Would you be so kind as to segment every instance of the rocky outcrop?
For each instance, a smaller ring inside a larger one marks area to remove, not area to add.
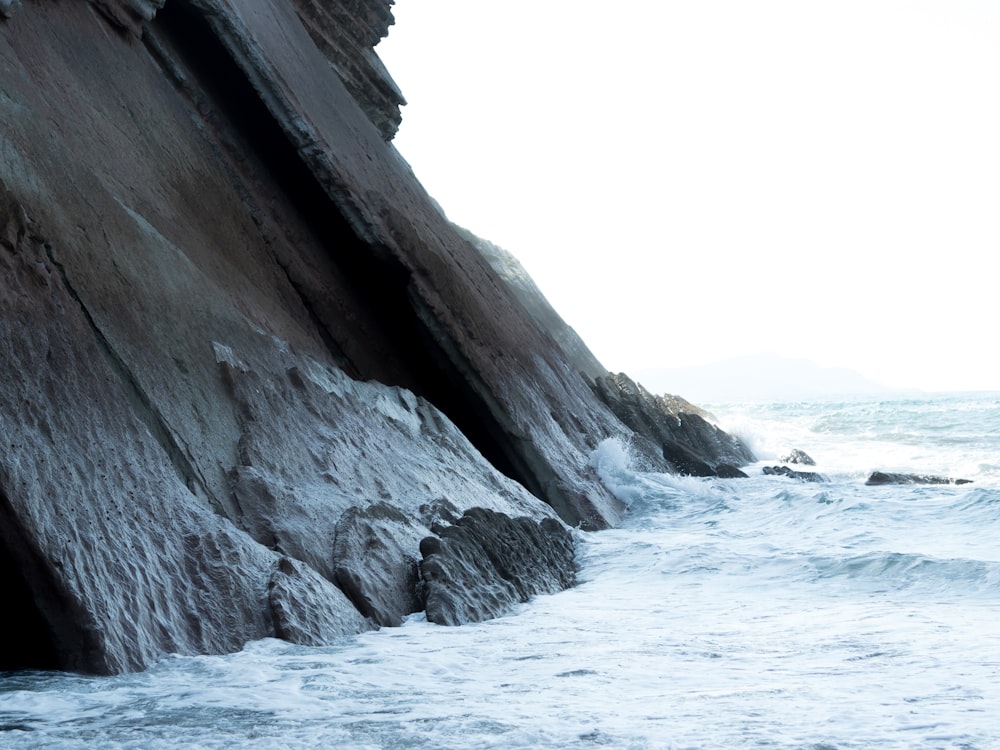
[[[392,139],[401,123],[400,107],[405,104],[405,99],[373,49],[386,34],[394,21],[391,11],[391,3],[379,0],[293,0],[300,18],[319,50],[323,52],[351,95],[386,140]]]
[[[782,462],[801,465],[815,466],[816,464],[814,459],[806,453],[800,449],[796,448],[791,450],[788,455],[780,458]]]
[[[897,473],[876,471],[871,474],[864,484],[871,486],[894,484],[915,484],[936,485],[951,484],[960,485],[972,483],[972,480],[939,476],[908,473]]]
[[[747,474],[739,468],[730,464],[720,463],[715,468],[716,475],[720,478],[748,478],[749,475]]]
[[[472,594],[449,594],[459,620],[490,615],[507,605],[468,605],[462,598],[505,587],[509,602],[570,583],[565,571],[565,525],[596,530],[617,523],[625,507],[599,483],[588,458],[604,438],[632,439],[634,427],[615,416],[625,397],[601,401],[592,389],[594,365],[566,351],[527,302],[443,216],[386,139],[386,101],[370,46],[391,19],[387,4],[277,0],[25,0],[0,11],[0,168],[0,575],[16,632],[0,643],[0,668],[49,667],[99,672],[140,669],[167,653],[215,653],[240,649],[247,640],[273,636],[310,644],[396,622],[425,603],[418,570],[436,565],[419,548],[438,529],[442,548],[467,549],[449,529],[467,512],[498,534],[519,528],[512,544],[488,552],[499,579],[462,578]],[[683,415],[669,438],[711,465],[740,462],[721,435]],[[642,436],[652,468],[669,468],[661,446]],[[638,425],[643,405],[621,410]]]
[[[268,599],[276,636],[284,640],[302,645],[317,646],[326,645],[347,634],[355,634],[375,627],[345,596],[340,590],[307,566],[289,557],[282,557],[275,567],[268,584]]]
[[[0,18],[6,19],[11,17],[20,7],[20,0],[0,0]]]
[[[594,380],[594,391],[619,419],[646,440],[633,442],[633,447],[655,465],[662,458],[675,473],[696,476],[719,476],[718,466],[722,464],[737,467],[751,463],[756,460],[749,448],[738,438],[723,431],[708,421],[704,412],[676,396],[658,396],[652,394],[623,374],[609,374]],[[731,474],[728,467],[723,470],[725,475]]]
[[[573,540],[569,530],[550,518],[539,523],[527,518],[510,518],[485,509],[475,508],[468,511],[453,525],[435,528],[437,536],[427,537],[420,543],[422,576],[426,616],[429,621],[444,625],[456,625],[490,618],[507,613],[513,606],[539,594],[554,593],[572,585],[575,577]]]

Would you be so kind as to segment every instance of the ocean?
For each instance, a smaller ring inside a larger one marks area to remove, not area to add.
[[[1000,392],[793,403],[709,405],[723,427],[744,437],[762,459],[746,479],[696,479],[642,472],[631,460],[627,446],[606,440],[591,459],[607,485],[631,506],[625,524],[611,531],[579,534],[579,586],[559,594],[535,598],[504,618],[456,628],[438,627],[414,615],[401,627],[363,634],[327,648],[297,647],[273,639],[249,644],[239,654],[207,657],[168,657],[144,673],[99,678],[59,673],[8,673],[0,676],[0,748],[505,748],[770,748],[815,750],[1000,747]],[[795,447],[813,457],[826,482],[814,483],[760,472]],[[872,470],[940,475],[973,480],[965,485],[864,485]]]

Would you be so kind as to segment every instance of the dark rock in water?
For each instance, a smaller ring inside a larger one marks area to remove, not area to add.
[[[737,467],[736,467],[729,464],[721,463],[716,466],[716,473],[719,478],[748,478],[747,474]]]
[[[702,411],[675,396],[655,396],[623,374],[609,375],[596,379],[594,386],[595,392],[623,422],[647,440],[633,442],[633,446],[651,460],[653,470],[659,467],[661,458],[666,461],[669,469],[677,473],[696,476],[716,476],[718,464],[745,465],[757,460],[749,449],[740,439],[725,432],[709,422]],[[649,445],[660,447],[659,451]]]
[[[787,463],[812,466],[816,465],[815,461],[805,452],[796,448],[791,451],[787,456],[781,458],[780,460]]]
[[[893,473],[876,471],[871,474],[865,484],[871,486],[894,484],[908,484],[941,485],[951,484],[960,485],[972,483],[972,480],[962,479],[955,479],[946,477],[905,473]]]
[[[539,523],[527,518],[513,518],[477,507],[468,511],[454,525],[437,528],[438,536],[425,539],[420,546],[424,558],[421,564],[427,620],[444,625],[455,625],[487,619],[509,612],[513,606],[538,594],[554,593],[573,585],[575,578],[573,538],[568,529],[554,519],[547,519]]]
[[[20,9],[21,0],[0,0],[0,18],[10,18],[16,10]]]
[[[772,475],[785,476],[794,479],[807,482],[824,482],[828,480],[821,474],[814,472],[802,472],[794,470],[786,466],[769,466],[761,468],[764,475]]]
[[[662,440],[661,445],[662,455],[677,474],[702,477],[716,476],[716,470],[698,455],[692,449],[673,440]]]

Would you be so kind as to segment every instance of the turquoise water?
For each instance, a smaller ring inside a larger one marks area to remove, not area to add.
[[[458,628],[441,628],[414,617],[402,626],[350,638],[332,648],[309,649],[271,640],[253,643],[238,654],[215,657],[170,657],[146,673],[106,678],[27,673],[0,678],[0,747],[406,748],[539,747],[580,748],[1000,748],[1000,549],[1000,394],[965,394],[889,400],[711,406],[721,424],[747,437],[763,460],[746,480],[704,480],[635,472],[622,445],[606,441],[591,459],[607,484],[632,506],[622,528],[580,536],[580,586],[557,595],[538,598],[504,619]],[[794,447],[809,452],[829,481],[818,485],[757,473]],[[864,478],[874,469],[938,474],[974,480],[971,485],[865,487]]]

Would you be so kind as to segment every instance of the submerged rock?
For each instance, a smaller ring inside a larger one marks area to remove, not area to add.
[[[748,478],[748,474],[747,474],[737,467],[730,465],[731,464],[719,463],[715,469],[716,473],[719,478]]]
[[[828,480],[823,475],[816,472],[803,472],[794,470],[786,466],[767,466],[762,468],[762,473],[766,475],[771,475],[784,476],[794,479],[807,482],[825,482]]]
[[[894,484],[908,484],[941,485],[951,484],[960,485],[972,483],[972,480],[960,479],[930,475],[925,475],[906,473],[896,473],[875,471],[870,475],[865,484],[871,486]]]

